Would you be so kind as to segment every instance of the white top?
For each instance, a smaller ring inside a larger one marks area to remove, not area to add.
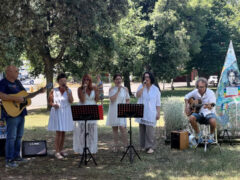
[[[138,104],[144,104],[144,109],[143,118],[136,118],[136,122],[147,125],[152,126],[156,126],[157,107],[157,106],[161,107],[161,94],[159,90],[155,85],[151,85],[150,89],[144,88],[143,92],[140,98],[138,98]],[[142,85],[142,84],[138,87],[137,93],[143,86]]]
[[[116,100],[113,102],[110,101],[106,125],[109,126],[122,126],[126,127],[126,118],[118,118],[117,115],[117,110],[118,104],[125,103],[126,103],[126,100],[130,99],[129,93],[125,87],[121,88]],[[114,87],[109,90],[109,97],[110,97],[114,96],[117,92],[118,91],[118,87]]]
[[[89,96],[86,92],[85,95],[85,101],[83,104],[79,99],[79,105],[96,105],[97,104],[95,100],[95,92],[96,91],[92,90]],[[89,120],[88,123],[97,123],[97,121],[95,120]],[[76,122],[83,123],[84,123],[84,121],[78,121]]]
[[[216,104],[216,98],[215,94],[211,89],[207,88],[205,94],[204,92],[203,96],[201,96],[197,89],[194,90],[185,95],[185,99],[187,100],[191,98],[192,97],[194,97],[196,99],[201,99],[203,105],[204,104],[208,104],[212,103]],[[200,114],[201,112],[204,116],[204,118],[207,114],[214,113],[215,113],[215,107],[214,107],[210,110],[207,108],[205,108],[202,106],[199,112]]]
[[[66,90],[62,95],[61,93],[59,89],[60,88],[54,88],[53,91],[53,96],[54,104],[58,104],[59,106],[59,108],[57,109],[53,107],[51,108],[48,126],[48,130],[53,131],[72,131],[73,129],[73,121],[71,109],[71,104],[69,103],[68,96]],[[68,90],[71,94],[71,90],[69,89]]]

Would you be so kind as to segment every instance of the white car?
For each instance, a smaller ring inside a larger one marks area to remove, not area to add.
[[[218,80],[218,76],[217,75],[213,75],[209,77],[208,82],[209,85],[217,86]]]
[[[26,79],[20,82],[24,85],[33,85],[34,84],[34,80],[32,79]]]

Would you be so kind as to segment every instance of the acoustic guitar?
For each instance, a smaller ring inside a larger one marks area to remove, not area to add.
[[[47,89],[52,87],[52,83],[49,83],[46,87],[42,88],[37,91],[33,93],[28,93],[24,90],[23,90],[16,94],[9,94],[10,96],[19,97],[24,97],[24,102],[20,103],[13,101],[8,101],[2,100],[2,104],[4,108],[8,115],[12,117],[16,117],[21,114],[21,113],[24,109],[26,107],[30,105],[31,105],[31,98],[40,93],[43,89],[47,88]]]
[[[202,104],[202,100],[200,99],[196,99],[193,97],[188,100],[189,108],[189,115],[188,113],[189,117],[192,113],[199,113],[201,108],[203,107],[201,106],[204,106],[210,110],[216,105],[214,103],[206,104]]]

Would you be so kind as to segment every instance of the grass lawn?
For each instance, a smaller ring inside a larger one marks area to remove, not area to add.
[[[47,131],[47,127],[49,114],[46,110],[41,109],[29,111],[29,114],[26,118],[24,140],[30,140],[34,139],[41,140],[46,140],[50,154],[46,157],[38,157],[29,159],[29,163],[21,164],[19,168],[11,169],[4,168],[4,158],[0,158],[0,179],[37,179],[48,179],[52,180],[61,179],[135,179],[152,179],[171,180],[175,179],[180,180],[212,180],[219,179],[236,180],[240,179],[240,145],[231,146],[223,144],[221,148],[222,152],[220,155],[218,148],[213,146],[210,151],[205,153],[202,148],[198,148],[195,153],[191,148],[182,151],[171,149],[169,145],[165,145],[164,141],[163,120],[163,114],[161,114],[161,120],[157,123],[156,134],[156,150],[154,154],[150,155],[143,152],[139,152],[141,161],[135,156],[133,165],[129,163],[129,159],[127,156],[121,163],[122,152],[115,153],[111,151],[111,146],[113,142],[111,128],[105,125],[106,115],[109,101],[105,100],[104,111],[105,109],[105,120],[98,122],[98,152],[95,156],[98,166],[96,166],[91,160],[88,165],[81,168],[77,167],[80,160],[80,156],[72,151],[72,133],[67,133],[65,143],[65,148],[69,154],[68,158],[61,160],[55,159],[51,152],[54,148],[54,141],[55,133]],[[173,92],[169,91],[162,92],[162,100],[164,104],[165,97],[171,95],[183,97],[190,89],[183,88],[177,89]],[[133,145],[139,150],[138,133],[138,125],[134,121],[133,126]],[[133,102],[137,100],[132,99]]]

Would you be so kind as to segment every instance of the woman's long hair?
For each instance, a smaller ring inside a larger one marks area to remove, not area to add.
[[[96,91],[95,92],[95,101],[97,102],[99,100],[98,91],[97,92],[95,85],[93,88],[92,83],[92,79],[90,75],[89,74],[85,74],[82,79],[82,84],[80,88],[82,91],[84,88],[84,80],[86,79],[90,80],[89,81],[88,85],[86,89],[86,93],[90,96],[92,90]],[[79,98],[82,103],[84,103],[85,99],[84,95],[83,93],[79,93],[79,90],[78,92]]]
[[[82,82],[81,89],[85,88],[83,87],[85,79],[89,79],[89,84],[88,82],[87,90],[90,90],[90,93],[93,89],[92,84],[92,79],[90,75],[89,74],[85,74],[82,79]]]

